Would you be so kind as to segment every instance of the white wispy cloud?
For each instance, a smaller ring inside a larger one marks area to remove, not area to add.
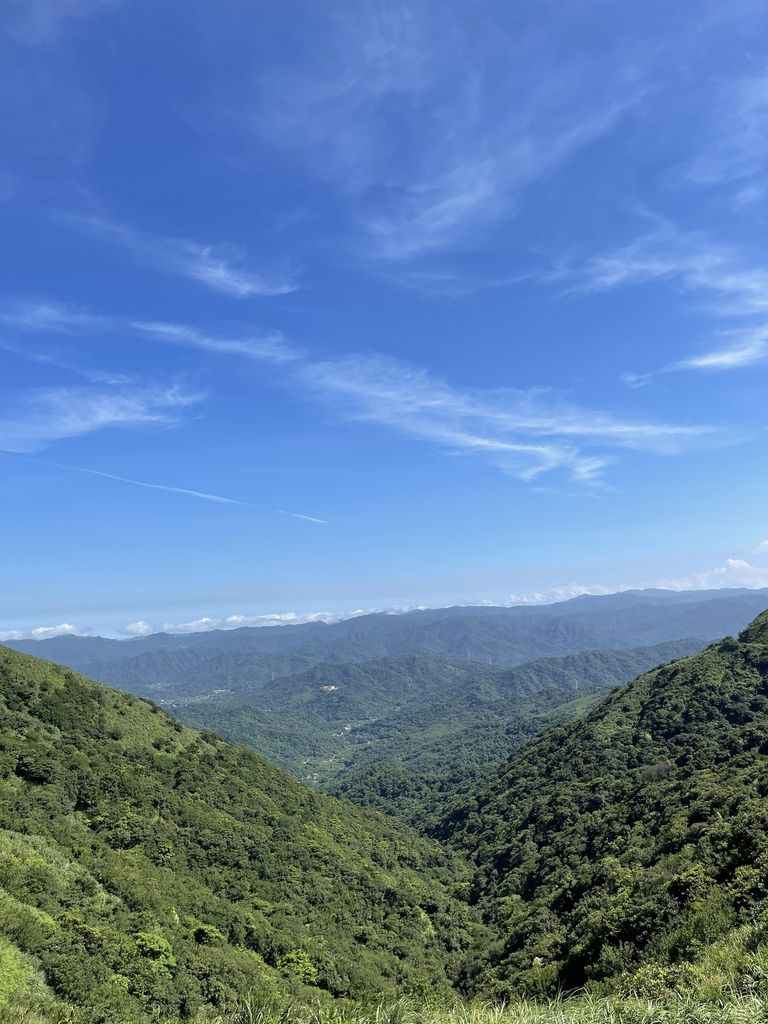
[[[252,334],[246,337],[228,338],[217,337],[202,332],[188,326],[171,323],[134,321],[130,326],[163,343],[186,346],[224,355],[239,355],[259,361],[265,361],[279,364],[293,361],[299,357],[298,351],[289,343],[281,332],[276,331]]]
[[[739,558],[728,558],[722,565],[696,572],[684,577],[656,580],[652,585],[666,589],[679,590],[718,589],[731,587],[740,588],[760,589],[768,587],[768,565],[760,566]]]
[[[284,383],[329,404],[348,418],[378,423],[404,435],[437,444],[445,451],[477,456],[522,479],[531,481],[545,472],[562,470],[581,483],[596,482],[621,449],[675,454],[696,445],[726,438],[719,430],[707,424],[682,424],[626,419],[576,405],[545,389],[459,389],[419,368],[379,356],[352,356],[323,362],[313,361],[278,332],[254,332],[231,338],[171,322],[121,321],[122,326],[159,342],[198,349],[225,357],[240,356],[273,364],[285,370]],[[88,326],[90,314],[43,302],[40,314],[33,305],[11,314],[46,330],[56,329],[60,320],[66,332],[72,322]],[[94,327],[106,319],[92,316]]]
[[[736,369],[768,360],[768,326],[745,329],[720,332],[725,344],[721,347],[684,359],[678,364],[680,368],[703,369]]]
[[[647,579],[622,585],[584,584],[576,581],[537,592],[510,595],[509,604],[548,604],[567,600],[584,595],[604,595],[631,590],[656,589],[679,591],[715,590],[732,588],[757,589],[768,588],[768,564],[756,565],[742,558],[732,557],[725,560],[723,564],[677,577]],[[755,554],[768,555],[768,542],[764,542],[755,549]]]
[[[536,279],[530,272],[501,274],[484,273],[445,265],[415,265],[411,262],[399,265],[393,263],[385,273],[380,271],[381,276],[397,286],[417,293],[427,298],[444,298],[455,299],[464,298],[480,292],[504,289]]]
[[[66,371],[97,385],[128,385],[134,382],[135,378],[128,374],[114,371],[101,370],[81,365],[59,352],[33,347],[27,342],[15,344],[0,340],[0,350],[25,361],[40,365],[55,367]]]
[[[297,284],[287,277],[264,275],[247,266],[245,253],[236,246],[203,244],[188,239],[156,236],[104,218],[84,215],[66,214],[65,220],[122,247],[142,263],[162,271],[191,279],[213,290],[221,292],[235,298],[260,297],[284,295],[297,290]]]
[[[674,279],[688,290],[710,293],[711,309],[731,315],[748,315],[768,312],[768,268],[735,249],[712,242],[704,233],[682,231],[667,222],[657,230],[647,233],[629,244],[607,253],[595,255],[580,265],[566,269],[561,276],[574,279],[573,289],[588,292],[606,291],[619,286],[641,284],[665,278]]]
[[[152,627],[145,620],[138,620],[124,626],[122,632],[126,635],[132,637],[143,637],[151,634],[153,631]]]
[[[547,471],[562,469],[581,482],[593,481],[614,458],[617,448],[675,454],[717,433],[714,427],[700,424],[676,424],[624,420],[569,404],[546,390],[460,390],[420,369],[380,357],[356,357],[306,365],[301,370],[301,382],[311,391],[350,418],[377,423],[413,438],[436,443],[450,452],[477,455],[519,478],[530,480]]]
[[[252,329],[235,336],[224,336],[183,324],[160,321],[148,321],[106,316],[81,307],[66,305],[47,298],[13,301],[0,310],[0,323],[26,334],[57,333],[70,336],[108,332],[128,331],[164,344],[191,348],[216,354],[241,356],[255,360],[278,364],[290,362],[300,357],[300,351],[290,344],[282,332],[275,330]],[[58,356],[23,349],[0,341],[0,347],[21,355],[26,354],[36,361],[47,362],[83,373]]]
[[[616,587],[611,588],[598,584],[586,584],[573,581],[566,584],[551,587],[544,590],[527,593],[510,594],[508,602],[508,606],[525,605],[543,605],[557,603],[585,595],[602,596],[612,593],[618,592]]]
[[[42,45],[54,41],[67,23],[106,13],[120,4],[123,0],[9,0],[3,19],[10,32],[18,39],[30,45]]]
[[[177,422],[184,411],[201,400],[202,395],[185,390],[178,383],[166,387],[101,389],[93,387],[32,389],[18,394],[0,419],[0,449],[13,453],[36,452],[53,442],[81,436],[109,428],[143,426],[167,426]]]
[[[61,334],[68,340],[75,341],[87,333],[94,334],[113,331],[120,326],[120,321],[115,318],[98,315],[84,309],[66,305],[47,299],[25,299],[10,303],[0,310],[0,324],[6,325],[15,341],[0,340],[0,349],[26,361],[59,368],[83,378],[94,384],[109,385],[128,385],[135,379],[130,375],[114,371],[108,371],[82,365],[72,356],[71,349],[62,351],[61,344],[54,348],[49,346],[41,347],[38,342],[31,343],[27,335]]]
[[[665,225],[618,249],[591,257],[581,264],[556,271],[550,278],[568,280],[570,292],[597,293],[620,287],[646,284],[650,282],[668,280],[692,295],[720,324],[713,332],[717,341],[708,349],[678,361],[667,369],[734,369],[765,361],[768,357],[768,266],[756,256],[713,242],[703,233],[678,231],[671,223]]]
[[[435,166],[422,179],[414,180],[393,191],[386,208],[362,221],[371,238],[373,255],[390,260],[405,260],[467,242],[469,233],[488,228],[494,222],[509,215],[524,187],[566,160],[586,144],[608,131],[637,97],[630,96],[622,103],[607,106],[592,115],[562,125],[557,117],[548,125],[546,117],[536,125],[532,119],[522,123],[516,120],[496,129],[492,140],[486,140],[478,146],[478,140],[469,138],[446,169],[436,170],[445,165],[445,154],[436,155]],[[478,147],[484,155],[476,156]]]
[[[202,395],[185,394],[177,387],[162,391],[123,388],[107,391],[91,389],[39,389],[18,397],[13,415],[0,423],[0,448],[10,452],[27,452],[39,450],[51,442],[77,436],[110,426],[124,426],[136,423],[172,423],[177,418],[173,413],[201,399]],[[131,321],[103,316],[39,298],[15,303],[0,312],[0,321],[26,332],[61,332],[65,334],[93,331],[127,329],[141,334],[161,343],[187,347],[226,356],[237,356],[278,365],[291,363],[302,355],[278,332],[253,332],[237,337],[221,337],[184,325],[163,322]],[[170,492],[215,502],[259,508],[251,503],[176,486],[141,481],[98,470],[71,466],[59,466],[67,469],[150,489]],[[97,383],[126,384],[122,378],[82,369],[61,358],[42,353],[32,353],[31,358],[71,370]],[[328,521],[319,517],[280,508],[272,510],[275,514],[326,526]],[[0,342],[0,347],[15,352],[15,347]]]
[[[0,323],[27,332],[36,332],[53,331],[65,333],[75,333],[82,330],[93,330],[113,327],[115,323],[114,318],[97,315],[88,310],[60,303],[50,299],[39,298],[18,300],[10,303],[0,311]]]
[[[155,632],[162,632],[180,634],[206,632],[213,630],[228,630],[246,627],[265,627],[298,625],[312,623],[330,624],[372,614],[398,615],[424,609],[424,605],[412,605],[408,606],[380,608],[361,608],[350,611],[284,612],[268,613],[256,615],[234,614],[223,617],[206,616],[186,622],[166,622],[157,627],[152,627],[145,619],[123,626],[123,633],[130,636],[145,636]]]
[[[639,53],[601,52],[599,77],[589,57],[561,44],[568,33],[568,13],[544,35],[524,12],[510,24],[499,9],[493,18],[478,19],[460,5],[398,2],[385,5],[361,3],[340,13],[328,8],[310,61],[283,60],[279,68],[263,70],[261,98],[248,123],[278,144],[304,153],[311,171],[336,185],[358,230],[361,252],[384,261],[404,261],[459,246],[476,247],[478,233],[492,230],[513,213],[526,187],[611,130],[623,115],[641,101],[651,76]]]

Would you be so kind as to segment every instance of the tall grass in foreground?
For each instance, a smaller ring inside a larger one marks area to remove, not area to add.
[[[524,1001],[502,1005],[480,1004],[457,1005],[451,1008],[421,1008],[403,1000],[367,1011],[341,1004],[312,1007],[301,1004],[266,1005],[259,1002],[246,1002],[233,1013],[196,1018],[195,1024],[768,1024],[768,1003],[754,996],[738,996],[715,1003],[705,1003],[692,996],[660,1000],[630,997],[616,998],[581,997],[547,1003]],[[0,1024],[80,1024],[82,1018],[77,1011],[19,1001],[0,1006]],[[110,1018],[110,1024],[122,1024],[118,1019]],[[157,1024],[179,1024],[175,1021],[161,1021]]]
[[[403,1000],[379,1007],[367,1013],[356,1010],[347,1011],[334,1007],[327,1009],[287,1006],[280,1008],[246,1004],[231,1018],[223,1018],[216,1024],[768,1024],[768,1004],[755,997],[736,997],[713,1004],[705,1004],[692,997],[682,997],[665,1002],[650,999],[628,998],[614,999],[583,997],[577,999],[542,1003],[524,1001],[504,1005],[472,1004],[450,1008],[418,1008]]]

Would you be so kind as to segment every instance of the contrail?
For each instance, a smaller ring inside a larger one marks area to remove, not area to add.
[[[94,476],[148,489],[173,493],[221,504],[233,505],[265,511],[263,507],[246,501],[185,488],[137,480],[93,469],[64,464],[55,463],[2,449],[2,454],[14,455],[39,464],[55,468]],[[320,518],[281,509],[273,509],[274,513],[322,525],[329,525],[328,521]]]
[[[329,525],[329,521],[319,518],[303,514],[280,509],[274,510],[279,514],[323,525]]]
[[[64,469],[100,477],[149,489],[157,490],[180,494],[214,502],[258,508],[258,506],[239,500],[189,489],[154,483],[146,482],[120,476],[102,471],[62,464],[46,463],[57,468]]]

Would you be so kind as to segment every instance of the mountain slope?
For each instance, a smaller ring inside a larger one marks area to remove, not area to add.
[[[315,986],[314,992],[356,996],[448,988],[454,959],[474,927],[464,906],[452,894],[463,886],[463,869],[457,859],[384,818],[313,792],[249,751],[186,729],[153,705],[76,676],[68,670],[0,647],[0,938],[22,957],[36,957],[56,997],[85,1009],[85,1020],[146,1021],[152,1013],[185,1019],[202,1006],[230,1004],[250,991],[265,995]]]
[[[487,955],[474,958],[467,970],[480,986],[500,993],[521,989],[536,992],[575,987],[589,980],[632,985],[655,970],[662,978],[698,957],[741,922],[758,920],[766,906],[768,866],[768,613],[764,613],[736,640],[728,638],[701,653],[654,670],[609,697],[581,721],[547,732],[523,751],[469,801],[453,809],[443,822],[442,833],[474,857],[478,868],[476,895],[501,940]]]

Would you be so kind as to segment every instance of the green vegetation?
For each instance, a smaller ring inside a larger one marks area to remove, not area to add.
[[[574,999],[547,1001],[516,1000],[510,1003],[488,1004],[480,1003],[426,1006],[400,1000],[394,1003],[376,1005],[368,1009],[352,1004],[323,1005],[246,999],[239,1007],[199,1019],[206,1024],[768,1024],[768,1005],[759,996],[733,994],[711,1002],[687,996],[646,999],[641,997],[595,998],[584,996]],[[80,1024],[81,1016],[52,1000],[40,997],[0,1006],[0,1024]],[[165,1019],[161,1024],[176,1024]]]
[[[540,731],[587,712],[605,692],[659,663],[701,649],[702,642],[691,640],[621,651],[596,651],[532,662],[505,671],[471,662],[451,662],[424,655],[382,659],[353,665],[322,663],[305,672],[272,681],[260,690],[258,704],[232,697],[187,704],[172,710],[187,724],[217,732],[232,741],[247,744],[306,781],[320,784],[336,795],[398,817],[428,832],[443,814],[443,802],[459,792],[468,792],[482,773],[499,765]]]
[[[663,999],[630,997],[618,998],[592,998],[585,996],[575,999],[538,1002],[519,1000],[503,1004],[472,1003],[463,1005],[423,1007],[401,1000],[393,1004],[383,1004],[364,1012],[356,1007],[346,1009],[335,1007],[329,1011],[296,1005],[278,1007],[249,1004],[222,1024],[767,1024],[768,1008],[760,997],[734,995],[712,1002],[681,996]]]
[[[381,1005],[366,1013],[356,1009],[349,1013],[340,1012],[336,1009],[329,1015],[311,1008],[291,1007],[278,1009],[253,1006],[244,1008],[230,1024],[767,1024],[768,1008],[761,998],[735,995],[711,1003],[688,997],[674,997],[665,999],[623,998],[618,999],[585,997],[547,1002],[520,1001],[504,1004],[475,1003],[450,1007],[438,1006],[432,1008],[414,1007],[403,1001],[390,1005]]]
[[[736,640],[729,638],[699,654],[652,671],[616,693],[580,721],[543,734],[468,801],[453,808],[443,821],[442,834],[473,856],[478,867],[475,894],[498,940],[468,962],[467,971],[474,985],[501,995],[524,991],[541,994],[588,985],[599,990],[705,990],[714,978],[716,988],[749,986],[753,969],[761,986],[768,968],[768,619],[766,612]]]
[[[564,688],[539,691],[547,664],[485,675],[470,685],[458,666],[452,682],[475,701],[518,700],[520,735],[558,717],[582,716],[547,729],[503,765],[463,791],[445,781],[436,804],[426,788],[396,797],[433,810],[430,825],[443,847],[388,818],[309,789],[247,749],[184,727],[150,702],[113,691],[57,666],[0,648],[0,1024],[141,1024],[193,1021],[197,1024],[761,1024],[768,1024],[768,611],[740,634],[649,672],[602,700],[583,690],[589,665],[597,680],[608,662],[589,654],[570,678],[556,662]],[[342,667],[345,680],[367,680],[361,690],[338,697],[340,708],[370,700],[407,701],[412,685],[403,664],[385,666],[401,680],[387,697],[370,689],[382,676],[368,666]],[[302,689],[280,681],[285,706],[311,704],[324,667]],[[448,718],[420,726],[445,742],[461,719],[460,702]],[[391,711],[423,716],[426,703]],[[315,718],[333,722],[332,701]],[[403,770],[418,763],[420,738]]]
[[[397,732],[379,746],[372,743],[346,762],[324,787],[335,796],[398,818],[430,836],[438,830],[449,806],[462,796],[468,798],[482,779],[532,738],[551,726],[583,715],[601,699],[598,691],[570,701],[562,691],[554,690],[527,699],[475,701],[470,697],[442,705],[436,700],[437,719],[430,722],[427,708],[418,707],[403,717],[413,723],[412,731]],[[384,760],[376,759],[379,749]],[[420,722],[418,713],[426,711]]]
[[[35,987],[36,973],[33,961],[22,953],[17,947],[6,939],[0,937],[0,1004],[8,1002],[12,998],[26,993]]]
[[[13,990],[23,988],[31,957],[42,969],[54,997],[83,1009],[87,1021],[143,1022],[151,1016],[191,1018],[205,1006],[224,1008],[253,991],[264,996],[362,997],[368,993],[449,992],[457,960],[477,928],[456,894],[467,886],[461,861],[393,823],[314,792],[247,750],[189,730],[146,701],[106,689],[57,666],[0,647],[0,934]]]

